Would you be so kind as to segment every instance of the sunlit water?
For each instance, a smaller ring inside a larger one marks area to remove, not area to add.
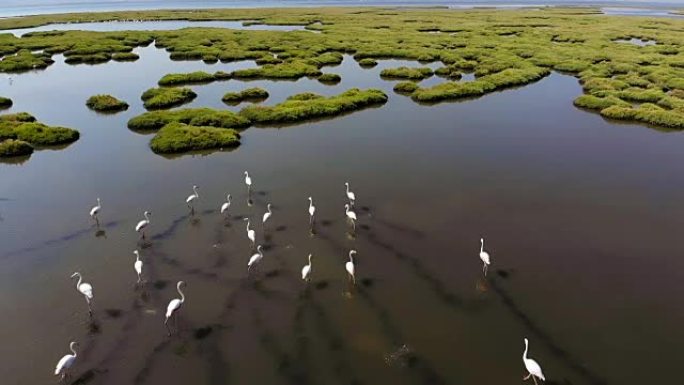
[[[294,93],[309,91],[331,96],[352,87],[381,88],[391,97],[386,105],[332,119],[279,128],[249,128],[242,133],[242,145],[234,151],[167,159],[149,151],[150,137],[127,130],[126,120],[144,111],[138,96],[166,73],[254,67],[254,63],[170,62],[167,53],[152,46],[135,50],[142,56],[138,62],[69,66],[60,55],[49,69],[14,76],[14,83],[0,82],[0,94],[15,100],[11,112],[28,111],[45,123],[77,128],[83,137],[65,149],[38,151],[22,164],[0,164],[0,341],[0,376],[6,384],[41,384],[57,382],[51,372],[72,339],[81,343],[72,381],[88,380],[90,384],[488,384],[521,383],[523,336],[530,338],[530,355],[540,362],[550,384],[641,384],[676,380],[684,341],[681,228],[684,223],[683,135],[627,124],[613,124],[571,105],[581,90],[576,78],[554,74],[534,84],[465,102],[422,106],[392,92],[393,82],[378,77],[382,68],[418,64],[388,59],[373,69],[362,69],[348,56],[340,66],[323,69],[342,75],[342,83],[330,87],[310,78],[296,81],[226,81],[191,87],[200,95],[187,106],[238,109],[221,103],[223,93],[259,85],[272,95],[264,104],[275,104]],[[179,334],[168,338],[162,316],[179,280],[187,281],[186,301],[179,314]],[[127,112],[101,116],[84,107],[87,96],[107,92],[132,104]],[[250,217],[266,256],[249,276],[245,267],[252,252],[241,217]],[[95,288],[94,319],[89,321],[85,302],[69,276],[79,270]],[[358,229],[353,238],[344,217],[345,180],[357,195]],[[133,229],[145,209],[153,213],[148,243],[141,243]],[[357,249],[357,286],[351,289],[343,268],[350,248]],[[136,289],[133,249],[141,249],[147,285]],[[485,281],[478,253],[482,235],[493,262]],[[312,280],[308,286],[298,276],[309,252],[314,254]],[[253,206],[247,206],[242,171],[249,170],[254,181]],[[87,214],[97,196],[102,199],[99,234]],[[201,190],[192,218],[185,201],[195,183]],[[228,222],[217,212],[227,192],[234,196]],[[317,207],[315,234],[309,233],[308,195]],[[259,223],[268,201],[275,211],[265,228]]]

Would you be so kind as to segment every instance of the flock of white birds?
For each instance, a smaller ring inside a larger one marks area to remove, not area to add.
[[[178,281],[176,288],[180,298],[174,298],[168,303],[164,323],[170,336],[171,334],[168,323],[171,318],[177,319],[177,312],[186,300],[181,288],[185,285],[185,281]],[[69,348],[73,354],[64,355],[59,361],[55,370],[55,375],[60,375],[62,381],[66,378],[77,357],[77,342],[71,342]],[[534,360],[527,357],[528,347],[528,338],[524,339],[525,349],[523,355],[523,362],[528,373],[524,380],[532,379],[537,385],[537,378],[545,381],[545,377],[539,364]],[[78,278],[76,288],[84,297],[88,306],[89,315],[92,316],[93,286],[87,282],[83,282],[83,277],[79,272],[75,272],[71,277]],[[356,214],[352,209],[357,196],[350,190],[349,183],[345,182],[347,196],[349,203],[345,204],[345,214],[355,232],[357,218]],[[354,257],[356,250],[349,250],[349,260],[345,265],[345,269],[352,283],[356,284]],[[135,230],[145,239],[145,231],[151,223],[150,218],[152,212],[146,211],[142,214],[144,218],[135,226]],[[255,254],[250,257],[247,266],[248,272],[264,258],[262,245],[257,245]],[[483,274],[486,276],[490,260],[490,254],[484,250],[484,238],[480,239],[481,246],[479,256],[483,263]],[[135,257],[134,268],[140,284],[143,271],[143,262],[140,258],[139,250],[134,250]],[[308,262],[301,270],[302,280],[309,282],[312,271],[312,254],[308,254]],[[193,213],[194,211],[194,204],[200,197],[197,186],[193,185],[193,193],[186,198],[186,203]],[[256,232],[250,228],[250,218],[243,218],[247,222],[246,229],[247,236],[254,247],[256,243]],[[90,216],[99,224],[98,216],[102,207],[100,198],[97,198],[97,205],[91,209]],[[310,226],[314,226],[315,210],[312,197],[308,197],[309,203],[308,211],[310,219]],[[221,215],[226,215],[231,205],[231,195],[227,193],[226,200],[220,208]],[[247,187],[248,197],[251,193],[252,180],[247,171],[244,171],[244,182]],[[262,223],[266,223],[272,215],[271,204],[267,203],[267,212],[263,214]]]

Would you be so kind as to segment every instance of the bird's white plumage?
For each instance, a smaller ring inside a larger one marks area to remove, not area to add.
[[[345,182],[346,188],[346,194],[348,199],[352,202],[356,201],[355,200],[355,195],[351,190],[350,192],[349,183],[347,182]]]
[[[523,354],[523,360],[525,367],[529,374],[528,377],[533,376],[545,381],[545,377],[539,364],[533,359],[527,357],[528,347],[529,343],[527,338],[524,339],[525,346],[525,350]],[[536,379],[535,382],[536,384]]]
[[[257,253],[253,254],[248,262],[248,270],[254,265],[260,261],[263,257],[262,247],[260,244],[257,248]]]
[[[185,284],[184,281],[179,281],[177,284],[177,291],[181,298],[172,299],[167,306],[167,309],[165,323],[166,324],[171,316],[179,309],[180,309],[185,300],[185,296],[181,290],[181,286]]]
[[[149,220],[150,213],[147,211],[145,211],[143,215],[146,218],[138,222],[138,223],[135,228],[135,231],[138,232],[142,231],[145,228],[150,224],[150,218]]]
[[[101,209],[101,205],[100,198],[97,198],[97,205],[93,207],[90,211],[90,216],[93,218],[95,218],[98,214]]]
[[[308,198],[310,203],[309,206],[308,211],[310,215],[310,217],[313,217],[315,213],[315,207],[312,202],[312,198],[310,197]]]
[[[69,347],[73,354],[67,354],[62,357],[57,363],[55,371],[55,375],[58,375],[69,369],[74,363],[76,359],[77,355],[74,346],[76,346],[76,342],[71,342]]]
[[[263,216],[262,223],[264,223],[271,217],[272,213],[271,208],[271,203],[267,204],[267,210],[268,210]]]
[[[353,255],[357,253],[354,249],[349,252],[349,258],[350,260],[345,264],[345,268],[347,272],[355,283],[355,267],[353,259]]]
[[[225,213],[227,211],[231,204],[231,196],[229,193],[226,198],[228,200],[224,203],[223,203],[220,210],[221,214]]]
[[[480,257],[483,262],[488,265],[490,264],[490,257],[488,252],[484,251],[483,247],[484,241],[482,237],[481,239],[481,244]]]
[[[301,272],[302,274],[302,279],[304,280],[308,280],[310,274],[311,274],[312,269],[311,260],[312,256],[313,255],[309,254],[308,259],[308,264],[303,267]]]
[[[136,250],[133,252],[136,256],[136,260],[134,263],[134,268],[138,276],[139,281],[142,273],[143,262],[140,260],[140,256],[138,250]]]
[[[78,286],[78,290],[85,296],[89,299],[93,299],[93,289],[91,285],[87,283],[83,283]]]
[[[247,218],[244,219],[248,222],[247,223],[246,229],[248,238],[254,245],[255,241],[255,231],[252,229],[250,229],[250,220]]]
[[[347,203],[345,206],[345,212],[347,217],[351,220],[356,221],[357,219],[357,217],[354,211],[351,211],[349,206]]]
[[[249,187],[251,187],[252,183],[251,177],[249,175],[247,171],[244,172],[245,178],[245,184]]]
[[[193,186],[193,194],[189,195],[186,199],[186,203],[189,204],[193,202],[199,198],[199,195],[197,190],[198,188],[197,186]]]

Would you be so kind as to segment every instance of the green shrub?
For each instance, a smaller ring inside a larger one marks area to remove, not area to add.
[[[118,99],[113,96],[104,94],[96,95],[90,97],[86,102],[87,107],[93,110],[103,112],[116,112],[125,110],[129,107],[127,103]]]
[[[79,132],[69,128],[54,126],[48,126],[44,124],[36,122],[27,122],[21,124],[14,128],[14,131],[17,139],[24,141],[37,146],[46,146],[66,144],[76,141],[79,137]]]
[[[175,110],[153,111],[147,112],[132,118],[128,122],[128,127],[133,130],[142,131],[152,131],[157,130],[170,123],[177,122],[197,126],[208,126],[224,128],[244,128],[250,125],[250,121],[239,115],[227,110],[218,110],[207,108],[198,108],[194,109],[185,109]]]
[[[243,101],[260,101],[269,98],[269,93],[265,90],[261,88],[255,87],[251,88],[245,89],[239,92],[231,92],[227,93],[222,97],[222,101],[226,103],[233,104],[238,104]]]
[[[189,84],[206,83],[214,81],[216,79],[214,75],[206,72],[200,71],[188,73],[177,73],[164,75],[157,83],[161,86],[172,86]]]
[[[7,139],[0,142],[0,157],[10,157],[23,156],[30,155],[33,151],[33,147],[28,143],[24,141],[11,139]]]
[[[602,97],[598,97],[591,95],[582,95],[574,100],[574,105],[581,108],[600,110],[615,105],[619,106],[630,107],[630,104],[616,97],[612,96]]]
[[[410,81],[404,81],[396,84],[393,89],[395,92],[405,94],[410,94],[412,93],[420,87],[414,82]]]
[[[387,96],[382,91],[375,89],[361,90],[354,88],[335,96],[327,97],[313,97],[308,93],[305,98],[291,98],[275,106],[249,106],[241,110],[240,114],[255,123],[286,123],[302,121],[317,118],[336,116],[346,112],[357,110],[373,105],[384,104],[387,100]]]
[[[153,88],[149,89],[142,94],[141,98],[144,102],[144,107],[148,109],[161,109],[176,106],[187,103],[196,98],[197,94],[188,88],[168,88],[164,87],[162,88]]]
[[[381,77],[393,79],[411,79],[418,80],[430,77],[433,75],[433,71],[427,67],[412,68],[406,67],[400,67],[396,68],[392,68],[384,69],[380,72]]]
[[[12,100],[10,98],[0,97],[0,109],[5,109],[10,108],[13,104]]]
[[[617,93],[617,96],[621,99],[629,101],[638,102],[649,102],[654,103],[658,102],[661,98],[665,96],[664,92],[658,89],[650,89],[632,88],[628,88]]]
[[[338,83],[342,80],[341,79],[340,75],[332,73],[325,73],[318,77],[319,81],[323,83],[328,83],[333,84]]]
[[[220,128],[208,126],[196,126],[173,122],[160,129],[150,143],[151,149],[156,153],[181,153],[183,152],[235,147],[240,144],[240,135],[235,129]]]

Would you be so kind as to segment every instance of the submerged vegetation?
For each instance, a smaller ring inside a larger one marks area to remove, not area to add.
[[[164,87],[160,88],[151,88],[144,92],[141,97],[144,103],[144,107],[147,109],[162,109],[176,106],[190,102],[197,97],[197,94],[189,88],[171,88]]]
[[[113,96],[104,94],[96,95],[90,97],[86,102],[87,107],[93,110],[100,112],[116,112],[126,110],[129,106],[127,103],[118,99]]]
[[[217,149],[231,147],[237,147],[240,143],[240,135],[235,129],[220,128],[209,126],[194,126],[176,122],[163,126],[151,141],[150,146],[153,151],[157,153],[178,153],[211,149]]]
[[[238,20],[262,24],[295,24],[320,32],[237,30],[214,28],[187,28],[180,31],[119,31],[105,32],[71,31],[31,32],[20,38],[10,34],[0,34],[0,73],[46,68],[53,63],[53,54],[63,54],[66,63],[97,63],[112,60],[135,60],[135,48],[154,43],[156,47],[166,50],[172,60],[202,60],[208,63],[250,60],[258,66],[232,72],[168,74],[158,82],[162,87],[220,80],[285,79],[315,78],[322,82],[339,82],[337,75],[322,72],[323,67],[341,64],[344,54],[352,55],[361,67],[370,68],[387,59],[439,64],[434,73],[440,77],[438,84],[422,88],[418,83],[401,81],[393,89],[421,103],[433,103],[482,96],[489,93],[534,82],[556,70],[576,77],[585,91],[574,102],[575,106],[600,112],[603,117],[680,129],[684,128],[684,20],[605,16],[590,8],[545,7],[538,9],[493,10],[489,9],[460,10],[417,8],[386,9],[381,8],[243,9],[167,10],[44,15],[0,19],[0,28],[18,28],[50,23],[117,20]],[[376,90],[350,90],[333,98],[301,93],[274,107],[248,106],[238,114],[222,115],[224,111],[197,109],[144,114],[129,121],[131,129],[159,129],[173,122],[199,127],[244,127],[251,124],[293,122],[334,115],[386,101],[387,96]],[[161,87],[143,93],[144,106],[149,109],[173,107],[190,101],[197,95],[188,88]],[[381,77],[417,81],[434,75],[429,67],[403,67],[381,70]],[[615,42],[630,39],[656,42],[645,46]],[[476,79],[466,82],[458,81],[464,73],[474,73]],[[244,99],[241,94],[226,94],[225,101]],[[212,124],[198,123],[203,113]]]
[[[265,100],[269,97],[269,93],[265,90],[261,88],[256,87],[245,89],[239,92],[231,92],[227,93],[222,97],[222,101],[229,104],[238,104],[244,101],[251,101],[256,102]]]
[[[54,126],[49,126],[36,121],[35,117],[27,113],[23,112],[21,113],[0,115],[0,156],[7,157],[14,156],[18,156],[30,154],[35,146],[52,146],[68,144],[76,141],[79,137],[79,132],[69,128]],[[26,147],[31,147],[30,152]]]
[[[383,104],[387,101],[387,95],[376,89],[361,90],[354,88],[335,96],[327,97],[318,96],[310,93],[294,95],[282,103],[274,106],[248,106],[239,112],[255,124],[286,123],[298,122],[318,118],[336,116],[344,113],[374,105]]]

